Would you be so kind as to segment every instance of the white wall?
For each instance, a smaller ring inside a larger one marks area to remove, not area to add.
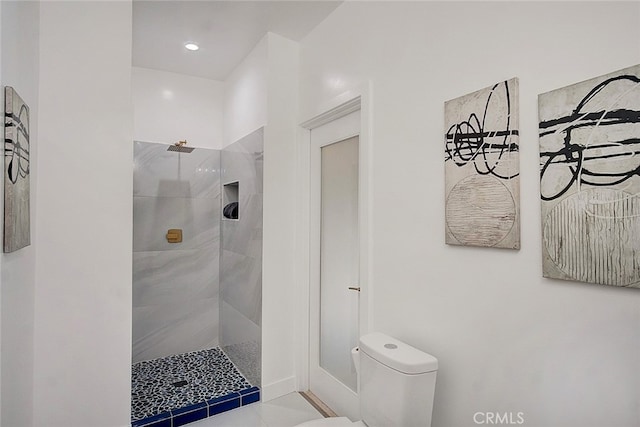
[[[168,72],[137,67],[132,67],[132,80],[134,115],[134,139],[138,141],[172,144],[181,140],[187,140],[189,146],[205,148],[220,149],[223,145],[223,102],[224,86],[223,82]]]
[[[264,184],[262,314],[262,370],[263,400],[268,400],[295,390],[294,335],[293,331],[295,303],[293,299],[294,290],[295,204],[295,173],[299,55],[297,43],[269,32],[225,81],[224,124],[224,142],[228,145],[265,125],[264,148]]]
[[[31,232],[32,240],[31,245],[18,251],[0,256],[1,270],[1,331],[2,343],[1,378],[2,400],[0,424],[8,426],[27,426],[32,424],[33,408],[33,377],[35,263],[36,255],[35,232],[37,177],[37,170],[34,166],[37,162],[38,122],[38,84],[39,4],[35,2],[2,2],[1,47],[1,80],[2,86],[12,86],[27,104],[30,109],[30,185]],[[4,92],[0,98],[4,99]]]
[[[537,94],[639,63],[640,4],[608,2],[529,3],[525,2],[468,3],[424,2],[345,2],[301,42],[301,120],[308,119],[341,94],[371,79],[373,94],[373,237],[373,327],[436,355],[440,364],[433,417],[433,427],[472,426],[475,411],[524,412],[525,425],[542,427],[633,426],[640,424],[640,309],[640,291],[545,279],[541,277],[539,166],[537,140]],[[522,250],[515,251],[445,246],[444,238],[443,102],[515,76],[520,78]],[[283,161],[281,168],[295,167]]]
[[[112,2],[43,2],[40,7],[40,78],[39,141],[36,234],[35,348],[34,391],[34,425],[60,427],[78,426],[115,427],[130,425],[130,410],[132,237],[132,139],[131,70],[132,6],[130,1]]]
[[[227,146],[263,126],[267,124],[267,106],[268,84],[267,80],[268,64],[268,35],[265,35],[244,60],[233,71],[225,81],[224,96],[224,127],[223,146]]]
[[[263,275],[262,328],[262,366],[263,399],[267,400],[295,390],[294,334],[291,327],[295,322],[294,314],[296,307],[294,298],[295,290],[294,268],[295,250],[295,204],[296,198],[295,173],[297,125],[296,121],[299,65],[299,44],[276,34],[268,33],[268,76],[267,125],[265,129],[264,154]]]

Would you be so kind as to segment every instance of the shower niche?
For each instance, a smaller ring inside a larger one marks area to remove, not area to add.
[[[228,183],[223,185],[223,204],[222,218],[225,220],[239,220],[239,181],[234,182]]]
[[[134,141],[134,170],[133,203],[134,207],[133,280],[132,427],[180,425],[260,400],[261,373],[262,219],[263,129],[259,130],[220,150],[196,148],[191,153],[167,151],[167,144]],[[179,245],[167,243],[166,233],[171,229],[183,229],[183,241]]]

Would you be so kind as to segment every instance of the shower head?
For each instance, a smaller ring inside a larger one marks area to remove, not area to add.
[[[172,145],[168,147],[167,151],[170,151],[182,153],[191,153],[194,149],[194,147],[186,147],[180,146]]]
[[[172,151],[182,153],[191,153],[194,149],[194,147],[186,147],[187,142],[185,139],[184,141],[180,141],[168,147],[167,151]]]

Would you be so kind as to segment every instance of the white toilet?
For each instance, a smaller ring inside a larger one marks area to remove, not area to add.
[[[430,427],[438,363],[436,358],[409,345],[381,333],[372,333],[360,337],[359,366],[359,398],[362,421],[352,422],[346,417],[319,419],[300,424],[299,427],[353,427],[357,426],[378,427]]]

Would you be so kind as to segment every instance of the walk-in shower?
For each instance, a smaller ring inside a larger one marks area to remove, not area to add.
[[[172,145],[134,141],[133,320],[132,391],[132,426],[137,427],[177,426],[259,400],[261,352],[262,196],[263,131],[261,129],[221,150],[186,147],[186,140]]]

